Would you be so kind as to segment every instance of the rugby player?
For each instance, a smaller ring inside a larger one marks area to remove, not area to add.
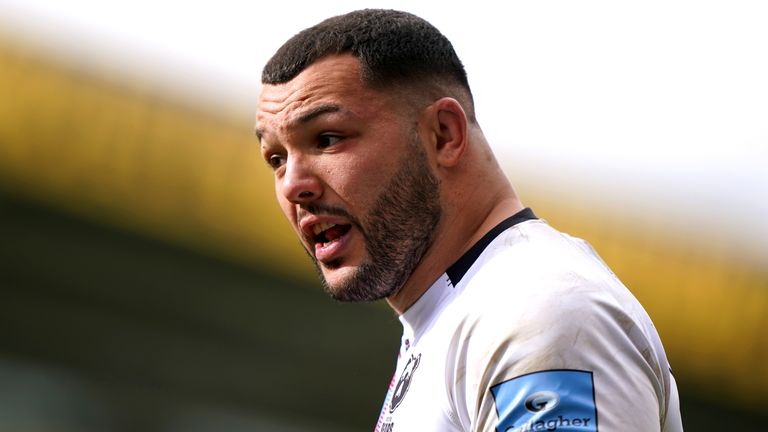
[[[325,20],[288,40],[264,67],[255,127],[265,162],[273,169],[278,202],[314,263],[328,294],[342,301],[386,300],[402,321],[403,336],[396,368],[375,431],[682,431],[676,385],[658,335],[644,309],[585,242],[555,230],[524,206],[499,166],[477,121],[466,73],[450,42],[428,22],[405,12],[364,9]]]

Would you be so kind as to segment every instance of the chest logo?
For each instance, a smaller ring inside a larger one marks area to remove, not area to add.
[[[393,394],[390,406],[390,413],[394,412],[396,408],[400,405],[406,394],[410,386],[413,375],[420,362],[421,354],[417,356],[411,355],[411,357],[405,365],[395,388]]]

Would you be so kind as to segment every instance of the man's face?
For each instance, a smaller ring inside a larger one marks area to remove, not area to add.
[[[348,301],[374,300],[387,297],[398,291],[413,272],[432,241],[441,215],[438,181],[432,173],[426,152],[417,131],[416,119],[406,117],[389,94],[365,87],[360,80],[358,61],[353,56],[330,56],[313,64],[288,83],[264,86],[257,111],[257,133],[261,136],[262,155],[275,172],[276,194],[281,207],[316,266],[326,289],[335,298]]]

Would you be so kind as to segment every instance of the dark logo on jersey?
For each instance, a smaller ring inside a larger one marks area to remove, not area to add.
[[[419,365],[421,354],[417,356],[411,355],[411,357],[406,364],[401,374],[394,391],[390,405],[390,413],[393,413],[403,400],[410,386],[413,375],[414,372]]]
[[[558,394],[550,391],[538,391],[527,397],[524,403],[525,407],[529,412],[536,413],[549,411],[557,406],[559,402],[559,398]]]

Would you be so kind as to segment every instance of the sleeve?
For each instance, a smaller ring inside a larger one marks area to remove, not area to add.
[[[465,430],[489,432],[514,431],[608,431],[637,432],[659,431],[665,405],[665,368],[643,318],[647,317],[639,304],[622,304],[604,290],[591,288],[589,283],[579,280],[551,295],[534,295],[517,305],[494,304],[474,321],[468,322],[456,339],[459,346],[456,368],[464,368],[463,378],[457,373],[455,392],[457,408],[465,424]]]

